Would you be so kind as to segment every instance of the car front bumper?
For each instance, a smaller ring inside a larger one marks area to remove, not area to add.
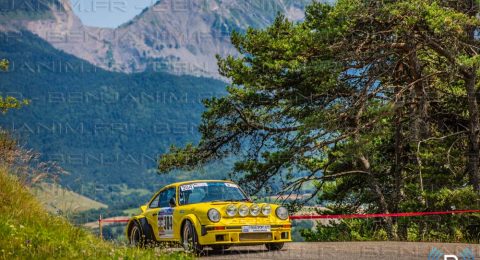
[[[210,226],[202,226],[201,230],[201,234],[199,237],[199,241],[201,245],[243,245],[271,243],[278,243],[291,242],[291,225],[271,225],[271,228],[269,232],[242,232],[242,226],[238,225],[224,226]]]

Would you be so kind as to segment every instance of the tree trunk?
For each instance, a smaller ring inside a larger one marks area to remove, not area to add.
[[[394,212],[400,212],[399,204],[403,201],[405,195],[404,192],[404,183],[403,156],[403,142],[402,125],[401,121],[402,117],[402,112],[400,107],[396,113],[395,124],[395,158],[393,170],[394,170],[395,185],[394,202]],[[398,228],[398,235],[400,239],[405,240],[407,239],[408,233],[405,225],[401,225],[396,219],[396,224]]]
[[[411,78],[412,83],[414,83],[414,87],[412,92],[413,108],[413,126],[411,130],[412,132],[412,141],[415,145],[415,148],[428,134],[428,127],[426,123],[426,119],[428,115],[428,103],[426,95],[425,86],[424,82],[422,79],[422,69],[418,60],[416,49],[416,46],[411,46],[410,49],[409,61]],[[420,189],[422,194],[419,198],[419,201],[423,207],[426,207],[426,200],[424,197],[424,192],[423,177],[421,174],[421,168],[418,169],[419,175],[419,179]],[[418,153],[414,160],[417,161],[417,165],[421,166],[419,162]]]
[[[369,183],[378,200],[379,207],[382,213],[389,214],[389,209],[387,201],[383,193],[380,185],[375,177],[371,172],[371,165],[369,161],[365,156],[361,150],[358,154],[359,156],[359,160],[364,171],[368,173],[368,177]],[[397,235],[395,231],[393,221],[391,217],[384,218],[386,226],[387,231],[387,235],[390,240],[397,239]],[[363,105],[358,111],[355,120],[356,127],[359,128],[360,126],[360,119],[365,107]],[[359,134],[357,133],[354,138],[356,144],[359,145]]]
[[[404,115],[403,110],[403,106],[397,104],[403,104],[404,100],[395,100],[396,108],[394,120],[394,138],[395,142],[394,147],[394,164],[392,168],[395,180],[394,201],[395,199],[393,208],[397,213],[399,210],[399,205],[405,196],[404,191],[404,160],[403,162],[404,148],[403,144],[404,140],[404,136],[402,132],[403,128],[402,119]],[[399,93],[402,89],[398,87],[395,89],[395,93]]]
[[[388,204],[377,180],[370,171],[370,164],[368,160],[364,155],[360,155],[360,160],[365,171],[369,172],[368,177],[371,186],[373,191],[377,197],[379,206],[381,212],[385,214],[389,214],[390,212],[388,208]],[[389,240],[397,240],[397,235],[395,230],[393,221],[391,217],[385,217],[384,220],[386,225],[387,233]]]
[[[476,76],[474,71],[470,76],[465,79],[466,88],[468,95],[469,126],[469,142],[468,161],[467,170],[469,174],[471,184],[476,192],[480,193],[479,179],[480,181],[479,172],[480,146],[479,141],[479,117],[477,96],[476,85]]]

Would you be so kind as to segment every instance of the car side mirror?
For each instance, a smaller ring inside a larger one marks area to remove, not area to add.
[[[176,203],[175,198],[171,198],[169,202],[170,206],[171,207],[175,207],[176,205]]]
[[[148,207],[146,206],[148,205],[142,205],[141,207],[140,205],[140,210],[141,208],[142,213],[146,211]]]

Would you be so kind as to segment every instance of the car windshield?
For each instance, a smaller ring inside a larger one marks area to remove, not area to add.
[[[201,182],[197,183],[192,183],[179,186],[179,201],[180,205],[194,204],[197,203],[219,201],[247,201],[249,200],[236,184],[223,182]]]

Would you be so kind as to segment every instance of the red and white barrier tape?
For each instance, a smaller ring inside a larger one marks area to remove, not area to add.
[[[451,211],[429,212],[410,212],[404,213],[372,214],[353,214],[323,215],[296,215],[290,216],[290,220],[305,220],[328,219],[357,219],[374,218],[397,217],[413,217],[422,216],[445,215],[461,214],[476,213],[480,213],[480,210],[457,210],[455,211]],[[99,222],[106,223],[128,223],[130,219],[126,218],[116,218],[114,219],[99,219]]]
[[[413,212],[401,213],[367,214],[353,214],[331,215],[304,215],[290,216],[290,219],[295,220],[300,220],[323,219],[357,219],[374,218],[397,217],[412,217],[421,216],[444,215],[462,214],[473,213],[480,213],[480,210],[458,210],[454,211],[450,211],[430,212]]]
[[[118,218],[116,219],[100,219],[97,221],[104,223],[128,223],[130,219],[126,218]]]

